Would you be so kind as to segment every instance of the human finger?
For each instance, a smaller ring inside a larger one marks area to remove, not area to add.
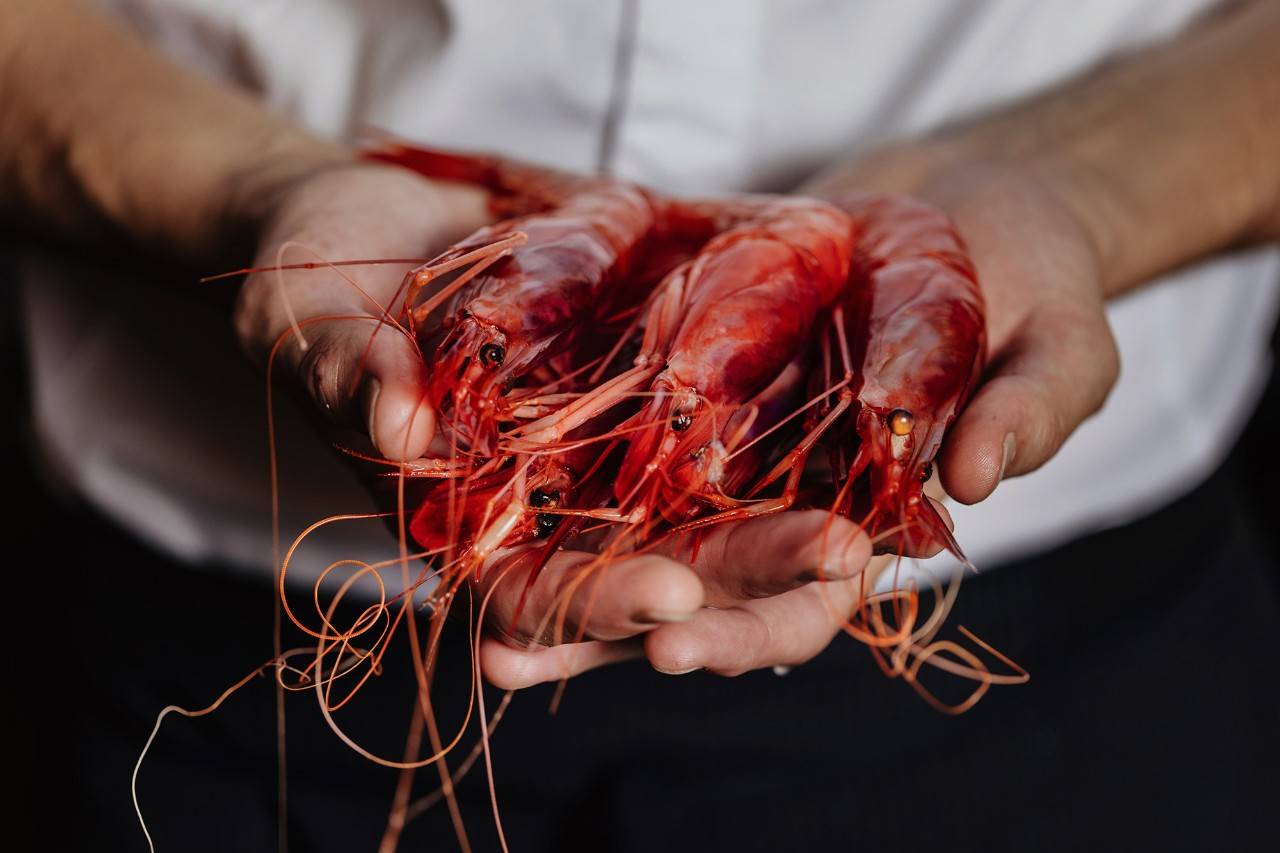
[[[273,370],[290,374],[331,422],[365,428],[378,451],[389,460],[410,460],[424,456],[435,431],[435,414],[426,397],[426,375],[422,358],[414,342],[398,329],[378,322],[376,318],[355,314],[306,324],[306,343],[284,340]]]
[[[1118,351],[1100,306],[1064,304],[1060,301],[1040,307],[1028,317],[990,367],[986,379],[950,431],[941,456],[941,479],[948,494],[963,503],[975,503],[987,497],[1003,477],[1021,475],[1036,469],[1052,457],[1080,423],[1102,406],[1119,373]]]
[[[946,548],[947,542],[934,530],[933,525],[917,523],[899,527],[895,525],[872,539],[873,553],[923,559],[931,558]],[[954,531],[954,522],[949,512],[940,499],[933,497],[935,493],[942,497],[940,486],[927,485],[925,497],[933,511],[949,531]],[[938,482],[936,473],[930,484]]]
[[[485,637],[480,641],[480,662],[482,673],[491,684],[503,690],[519,689],[572,677],[605,665],[643,657],[643,644],[638,638],[611,642],[595,641],[563,644],[551,647],[537,646],[526,649],[517,648],[497,638]]]
[[[670,674],[681,674],[701,669],[729,677],[760,668],[804,663],[825,649],[860,599],[872,590],[876,576],[890,561],[881,559],[874,561],[866,572],[847,580],[812,583],[786,593],[724,609],[704,609],[688,622],[661,626],[645,637],[645,653],[654,669]]]
[[[777,595],[818,579],[851,578],[863,569],[871,555],[871,544],[865,533],[850,521],[822,510],[788,512],[713,526],[700,540],[684,540],[672,544],[668,552],[678,559],[692,555],[692,566],[706,587],[707,605],[721,606],[745,600]]]
[[[520,562],[530,558],[532,551],[524,551],[507,558],[486,570],[486,581],[480,584],[483,596],[493,583],[487,621],[519,649],[535,643],[549,647],[578,639],[617,640],[650,630],[659,624],[690,619],[703,604],[703,584],[688,566],[660,555],[648,554],[604,560],[597,554],[565,550],[553,556],[530,587],[526,584]]]

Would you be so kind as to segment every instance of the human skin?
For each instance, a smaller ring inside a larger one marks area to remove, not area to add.
[[[948,436],[939,464],[941,483],[953,498],[970,504],[988,496],[1002,478],[1035,471],[1103,401],[1118,375],[1117,353],[1103,311],[1105,300],[1162,273],[1225,249],[1277,239],[1280,224],[1280,3],[1236,3],[1169,42],[990,116],[854,158],[813,179],[810,189],[843,185],[911,193],[950,213],[970,247],[987,300],[991,362],[979,390]],[[75,0],[8,0],[0,23],[0,210],[17,224],[79,241],[126,240],[142,248],[213,263],[253,243],[260,264],[274,264],[281,246],[295,241],[327,257],[423,257],[486,220],[482,193],[355,161],[351,150],[295,128],[245,95],[181,70]],[[662,554],[622,560],[607,574],[590,610],[575,602],[588,642],[527,650],[492,636],[481,649],[485,673],[499,687],[525,686],[640,654],[665,673],[704,669],[726,674],[805,661],[824,649],[856,602],[858,583],[812,583],[815,567],[840,577],[873,571],[865,536],[843,519],[829,538],[817,540],[815,513],[790,513],[715,530],[692,566]],[[389,459],[412,459],[425,452],[435,421],[421,394],[425,366],[405,339],[379,334],[356,383],[354,372],[369,339],[365,323],[336,321],[307,325],[308,348],[283,347],[280,367],[334,422],[361,425]],[[235,321],[247,351],[261,361],[289,324],[280,288],[300,320],[328,315],[377,314],[373,305],[337,274],[251,275],[242,289]],[[347,270],[374,299],[386,302],[400,279],[375,266]],[[548,595],[572,576],[583,555],[565,554],[547,570]],[[494,592],[494,610],[513,613],[517,585]]]

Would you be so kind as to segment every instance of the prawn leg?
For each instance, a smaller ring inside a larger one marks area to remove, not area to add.
[[[576,400],[555,413],[525,425],[515,432],[515,436],[521,443],[532,444],[553,443],[562,440],[568,433],[617,404],[620,400],[648,384],[660,371],[671,342],[679,326],[691,280],[697,275],[700,266],[696,262],[678,271],[662,287],[650,312],[656,321],[646,328],[641,355],[637,356],[635,366],[604,383],[591,393]]]
[[[808,457],[817,443],[852,403],[852,395],[842,394],[840,400],[814,428],[763,478],[750,491],[746,497],[751,497],[782,477],[786,475],[783,493],[775,498],[749,503],[675,526],[669,531],[669,535],[680,534],[722,523],[769,515],[785,511],[793,506],[798,495],[802,476]]]
[[[406,292],[405,302],[406,310],[414,323],[424,322],[431,313],[466,284],[496,262],[510,255],[513,248],[527,243],[527,234],[517,231],[487,245],[463,252],[449,251],[425,265],[407,274],[404,288]],[[460,276],[421,305],[412,307],[421,291],[434,280],[469,264],[475,264],[467,272]]]

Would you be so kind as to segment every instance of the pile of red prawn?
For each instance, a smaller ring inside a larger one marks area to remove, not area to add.
[[[429,369],[426,393],[439,425],[431,457],[404,464],[347,449],[365,464],[379,465],[399,489],[404,593],[389,595],[380,573],[391,566],[347,560],[324,571],[349,570],[336,594],[308,621],[289,609],[284,579],[299,542],[329,518],[305,531],[281,561],[280,596],[285,615],[315,643],[309,649],[278,653],[274,664],[282,690],[314,690],[334,730],[360,754],[405,772],[384,849],[413,810],[406,800],[411,770],[436,761],[449,804],[454,779],[476,760],[507,702],[488,719],[477,672],[470,701],[483,720],[481,741],[452,777],[443,759],[462,737],[437,731],[428,694],[442,622],[470,583],[493,573],[531,589],[550,557],[570,543],[598,554],[542,620],[550,636],[564,642],[568,598],[619,557],[657,547],[695,549],[709,527],[798,508],[821,509],[861,525],[881,554],[927,556],[943,548],[968,563],[925,488],[945,434],[971,393],[984,364],[985,330],[982,295],[963,242],[943,213],[910,198],[854,191],[817,198],[757,196],[692,199],[672,197],[621,180],[571,175],[495,157],[462,155],[393,144],[365,154],[437,179],[472,183],[488,189],[497,221],[410,272],[370,334],[400,334],[413,341]],[[858,606],[840,617],[845,632],[867,646],[886,675],[901,677],[938,709],[957,714],[973,706],[993,684],[1025,682],[1027,673],[966,630],[967,644],[937,638],[958,589],[958,577],[926,599],[909,583],[878,594],[864,574]],[[330,716],[377,673],[392,637],[407,631],[421,690],[403,759],[375,756],[342,732]],[[332,623],[339,602],[357,581],[372,577],[382,595],[347,628]],[[945,703],[919,681],[925,663],[973,682],[961,701]],[[425,637],[420,637],[416,609],[430,608]],[[303,332],[297,323],[276,348],[295,342]],[[470,617],[483,627],[487,597]],[[424,725],[433,749],[418,754]],[[287,662],[300,653],[310,662],[300,669]]]

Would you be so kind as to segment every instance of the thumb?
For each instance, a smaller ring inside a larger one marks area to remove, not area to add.
[[[1047,462],[1082,421],[1100,409],[1119,374],[1119,353],[1100,305],[1046,303],[1030,313],[992,363],[981,386],[948,435],[942,454],[940,475],[947,493],[962,503],[975,503],[989,496],[1003,477],[1026,474]]]
[[[424,456],[435,431],[435,415],[426,398],[425,369],[417,347],[403,332],[372,317],[352,317],[348,319],[329,319],[309,325],[305,330],[306,345],[288,345],[298,379],[321,411],[336,422],[365,428],[379,453],[391,460],[410,460]]]

